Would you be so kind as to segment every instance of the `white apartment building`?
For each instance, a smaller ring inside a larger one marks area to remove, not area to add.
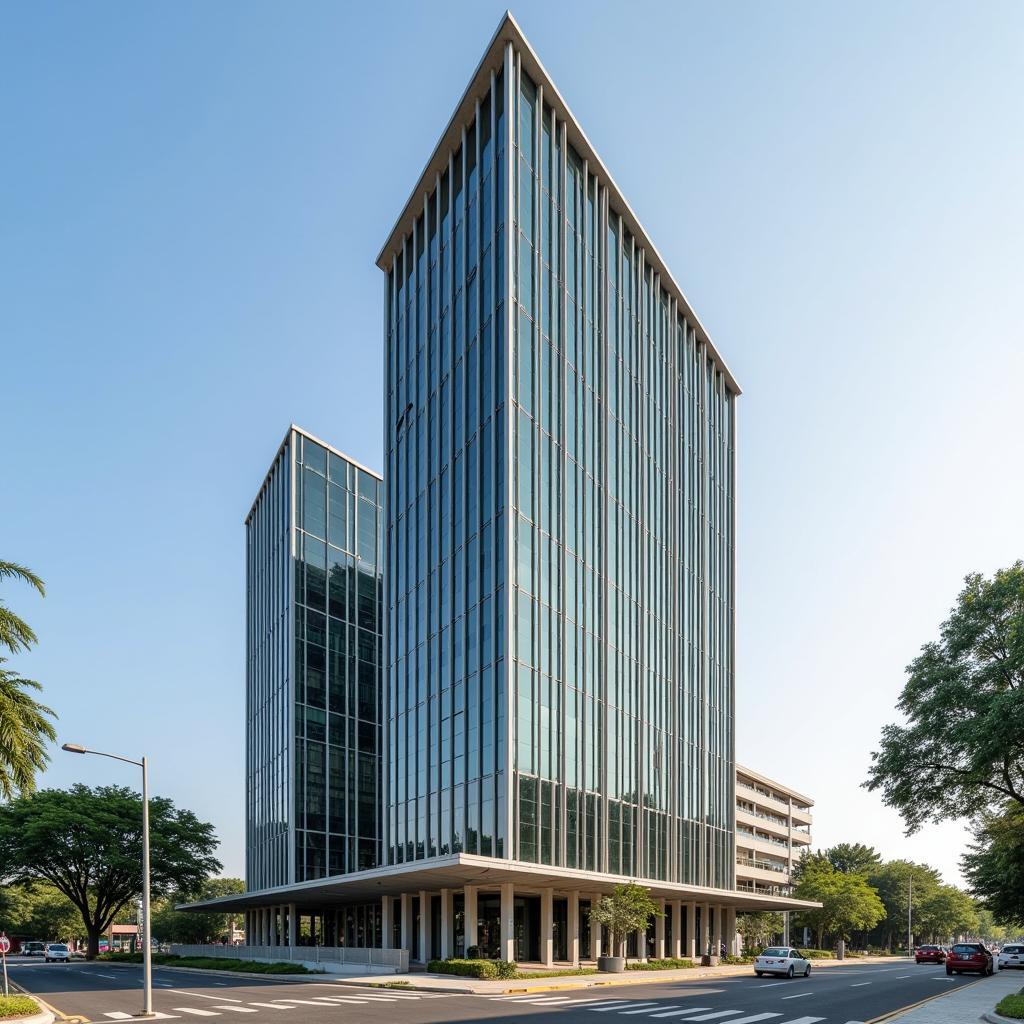
[[[803,850],[810,848],[813,800],[794,789],[737,763],[736,768],[736,886],[738,890],[764,896],[789,896],[791,889],[793,868]]]

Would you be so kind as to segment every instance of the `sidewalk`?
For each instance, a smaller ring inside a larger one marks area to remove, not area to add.
[[[887,1020],[887,1024],[959,1024],[974,1024],[984,1019],[983,1014],[992,1013],[996,1004],[1006,995],[1019,991],[1024,985],[1024,972],[1006,970],[941,995]]]
[[[380,975],[357,977],[330,977],[336,984],[362,986],[383,984],[425,991],[490,995],[558,990],[576,990],[597,987],[676,982],[753,975],[753,965],[742,965],[653,971],[629,970],[621,974],[559,975],[553,970],[550,977],[523,979],[483,980],[442,974],[420,973],[389,975],[384,982]],[[911,962],[905,957],[862,957],[845,960],[817,960],[812,962],[812,970],[844,968],[866,963],[884,963],[901,964]]]

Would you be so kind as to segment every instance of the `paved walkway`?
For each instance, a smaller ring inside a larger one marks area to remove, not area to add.
[[[891,1024],[962,1024],[975,1024],[982,1020],[982,1014],[993,1012],[996,1003],[1006,995],[1019,991],[1024,985],[1024,972],[1006,970],[972,984],[966,985],[950,993],[928,1001],[891,1019]]]
[[[359,977],[331,977],[338,985],[393,985],[397,983],[412,989],[440,992],[455,992],[489,995],[527,992],[658,983],[751,975],[753,970],[752,964],[741,965],[653,971],[629,970],[621,974],[598,973],[586,975],[559,975],[555,971],[548,977],[526,979],[484,980],[441,974],[419,973],[388,975],[385,981],[380,975]],[[817,960],[812,962],[814,970],[868,963],[882,963],[903,964],[911,962],[907,957],[862,957],[844,961],[832,960]]]

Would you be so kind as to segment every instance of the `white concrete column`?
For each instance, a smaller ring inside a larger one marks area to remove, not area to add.
[[[544,965],[549,967],[553,965],[553,889],[548,887],[541,890],[540,905],[540,953],[541,961]]]
[[[720,956],[721,952],[721,947],[724,935],[723,928],[723,908],[720,904],[713,907],[713,924],[712,947],[714,956]]]
[[[578,890],[574,890],[569,893],[567,910],[568,926],[568,958],[574,967],[578,967],[580,960],[579,894]]]
[[[393,898],[385,895],[382,899],[381,914],[382,948],[387,949],[392,948],[393,920],[392,922],[393,908]]]
[[[636,936],[637,958],[645,961],[647,958],[646,929],[638,929],[635,934]]]
[[[660,959],[665,958],[665,918],[666,902],[662,897],[656,900],[662,915],[655,917],[655,958]]]
[[[670,904],[670,908],[672,916],[672,941],[671,945],[670,956],[674,958],[680,958],[682,955],[682,926],[683,922],[682,913],[682,906],[680,900],[673,900]]]
[[[697,956],[696,915],[696,904],[689,901],[686,905],[686,956],[692,959]]]
[[[702,957],[707,954],[710,941],[710,930],[709,926],[710,908],[710,904],[703,902],[700,906],[700,925],[698,937],[698,955]]]
[[[401,931],[401,948],[411,952],[412,944],[412,895],[407,892],[400,894],[400,911],[401,919],[400,923]]]
[[[264,915],[264,940],[263,945],[268,947],[272,945],[271,932],[271,918],[272,908],[266,908],[263,913]]]
[[[738,943],[736,925],[736,910],[732,907],[728,907],[725,912],[725,939],[729,955],[739,955],[740,951],[738,947]]]
[[[299,929],[298,917],[296,904],[288,904],[288,942],[289,946],[294,947],[298,945]]]
[[[433,954],[430,948],[431,930],[431,906],[430,893],[422,889],[419,894],[420,906],[420,917],[419,940],[420,958],[423,963],[427,963]]]
[[[440,959],[448,959],[452,958],[452,932],[453,902],[452,891],[447,888],[441,888],[440,917]]]
[[[464,889],[464,920],[465,952],[467,956],[470,947],[478,944],[478,887],[466,885]]]
[[[501,919],[500,924],[500,942],[499,955],[501,959],[511,961],[515,960],[514,926],[514,888],[513,883],[502,883],[500,890]]]
[[[590,928],[591,932],[591,951],[595,960],[603,955],[602,928],[591,920]],[[591,908],[600,901],[601,895],[596,893],[591,896]]]

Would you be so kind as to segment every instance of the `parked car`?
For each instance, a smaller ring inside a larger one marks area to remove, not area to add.
[[[998,970],[1015,967],[1024,968],[1024,944],[1007,944],[1002,947],[999,952],[997,958]]]
[[[22,942],[20,951],[25,956],[43,955],[45,950],[45,944],[40,941],[29,941]]]
[[[45,962],[70,962],[70,949],[65,943],[51,943],[46,946],[44,952]]]
[[[754,963],[755,974],[759,977],[766,973],[784,975],[790,978],[799,975],[806,977],[810,977],[811,967],[810,961],[797,949],[789,947],[769,947],[756,957]]]
[[[946,960],[946,975],[967,972],[978,973],[983,976],[994,974],[994,968],[992,955],[982,943],[956,943],[952,948]]]
[[[946,959],[946,953],[943,947],[935,945],[922,945],[915,950],[915,960],[917,964],[926,963],[944,963]]]

